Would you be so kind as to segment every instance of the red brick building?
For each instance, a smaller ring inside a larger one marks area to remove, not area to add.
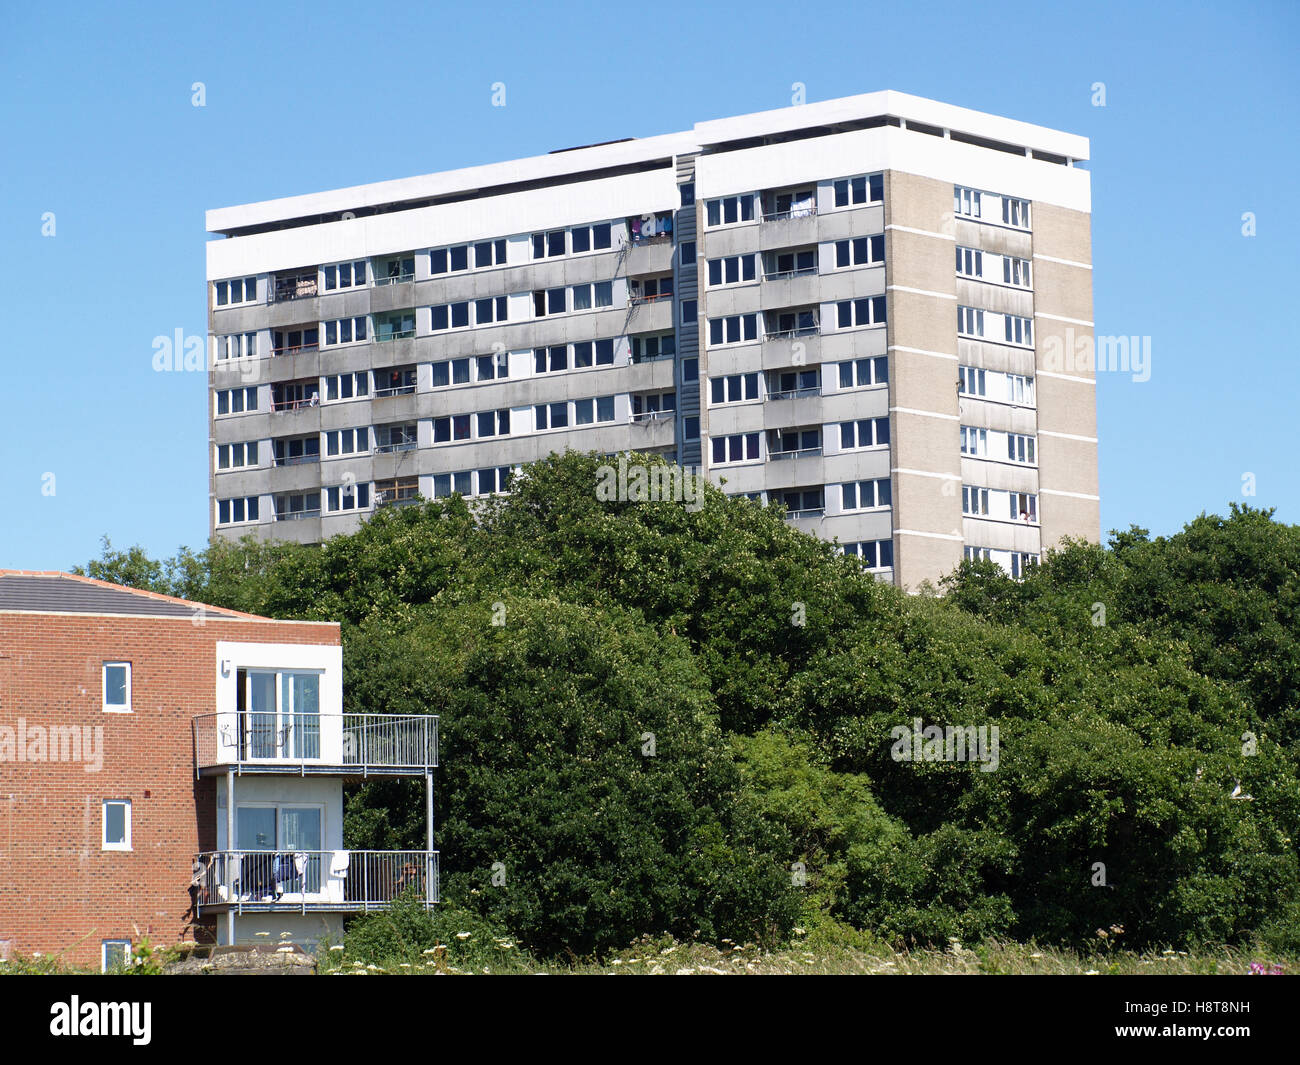
[[[190,940],[311,942],[340,931],[342,914],[382,905],[409,883],[435,901],[438,869],[431,839],[425,852],[349,852],[342,845],[342,787],[345,779],[381,773],[424,774],[430,790],[436,757],[436,719],[343,714],[340,630],[335,622],[277,621],[65,574],[0,570],[0,952],[56,954],[71,965],[113,966],[146,936],[157,947]]]

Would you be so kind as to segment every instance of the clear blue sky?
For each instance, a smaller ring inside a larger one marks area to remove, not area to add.
[[[809,101],[890,88],[1078,133],[1091,138],[1096,332],[1152,337],[1151,380],[1102,374],[1098,391],[1103,531],[1135,523],[1168,534],[1203,510],[1225,512],[1231,499],[1276,507],[1282,520],[1300,522],[1300,347],[1297,343],[1300,4],[931,3],[703,4],[667,2],[635,10],[620,4],[153,4],[9,6],[0,51],[0,331],[5,343],[0,401],[0,567],[63,568],[97,557],[99,535],[164,556],[207,539],[207,438],[205,374],[153,372],[154,337],[205,334],[205,209],[543,153],[554,148],[686,129],[696,121],[789,105],[792,82],[804,82]],[[491,108],[491,84],[506,83],[507,107]],[[206,83],[206,107],[191,106],[191,83]],[[1256,214],[1257,236],[1243,237],[1241,216]],[[1257,495],[1242,496],[1242,474],[1255,474]],[[1106,107],[1092,106],[1094,82],[1105,83]],[[45,212],[55,213],[55,236],[41,235]]]

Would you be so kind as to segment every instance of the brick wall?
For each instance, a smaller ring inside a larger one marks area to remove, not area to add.
[[[0,760],[0,939],[18,953],[60,953],[69,963],[99,966],[101,940],[149,938],[156,947],[204,936],[193,920],[188,889],[194,852],[215,847],[215,782],[195,779],[191,721],[197,714],[215,711],[217,641],[339,645],[339,627],[312,623],[176,618],[0,613],[0,727],[53,726],[102,727],[102,769],[89,773],[81,762]],[[101,663],[116,660],[132,662],[132,713],[105,713],[102,708]],[[102,850],[102,801],[128,798],[132,809],[132,851]]]

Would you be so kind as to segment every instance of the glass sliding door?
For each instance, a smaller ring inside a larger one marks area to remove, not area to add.
[[[280,811],[280,849],[287,853],[306,852],[305,868],[301,869],[301,883],[294,888],[308,894],[320,892],[321,877],[320,866],[322,843],[322,810],[318,807],[283,807]]]
[[[320,676],[314,673],[282,674],[282,698],[281,707],[286,733],[289,738],[288,753],[291,758],[315,759],[320,757],[320,718],[319,698]]]

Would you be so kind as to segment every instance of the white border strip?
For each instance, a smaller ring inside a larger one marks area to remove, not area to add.
[[[953,235],[895,224],[889,224],[885,226],[886,230],[896,230],[903,232],[926,236],[948,241],[955,241],[955,236]]]

